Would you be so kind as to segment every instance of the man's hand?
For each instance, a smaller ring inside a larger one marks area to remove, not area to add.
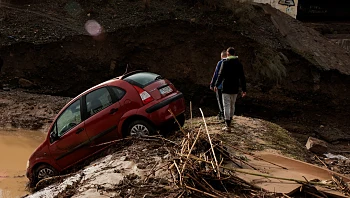
[[[217,92],[217,87],[214,87],[214,91]]]
[[[210,86],[210,90],[214,91],[214,88]]]
[[[246,92],[242,92],[242,98],[246,96]]]

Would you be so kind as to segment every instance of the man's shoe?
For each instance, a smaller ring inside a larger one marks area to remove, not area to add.
[[[231,132],[231,131],[230,127],[229,127],[226,126],[221,129],[226,132]]]
[[[217,120],[221,121],[222,119],[223,121],[224,117],[222,113],[220,111],[219,114],[217,116]]]

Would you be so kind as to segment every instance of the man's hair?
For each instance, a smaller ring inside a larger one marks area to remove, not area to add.
[[[227,51],[230,55],[234,55],[235,53],[235,49],[233,47],[229,47],[227,50]]]
[[[221,56],[226,57],[227,56],[227,52],[228,51],[224,50],[221,52]]]

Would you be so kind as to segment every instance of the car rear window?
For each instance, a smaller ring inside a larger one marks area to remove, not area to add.
[[[131,84],[138,86],[142,88],[162,78],[160,75],[148,72],[139,72],[141,73],[136,73],[129,76],[123,79]]]

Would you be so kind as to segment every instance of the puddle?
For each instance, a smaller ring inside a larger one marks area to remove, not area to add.
[[[26,171],[26,164],[28,159],[31,154],[39,145],[45,138],[45,134],[41,132],[36,131],[16,130],[0,130],[0,198],[15,198],[23,196],[30,193],[25,190],[25,187],[28,181],[25,175]]]

